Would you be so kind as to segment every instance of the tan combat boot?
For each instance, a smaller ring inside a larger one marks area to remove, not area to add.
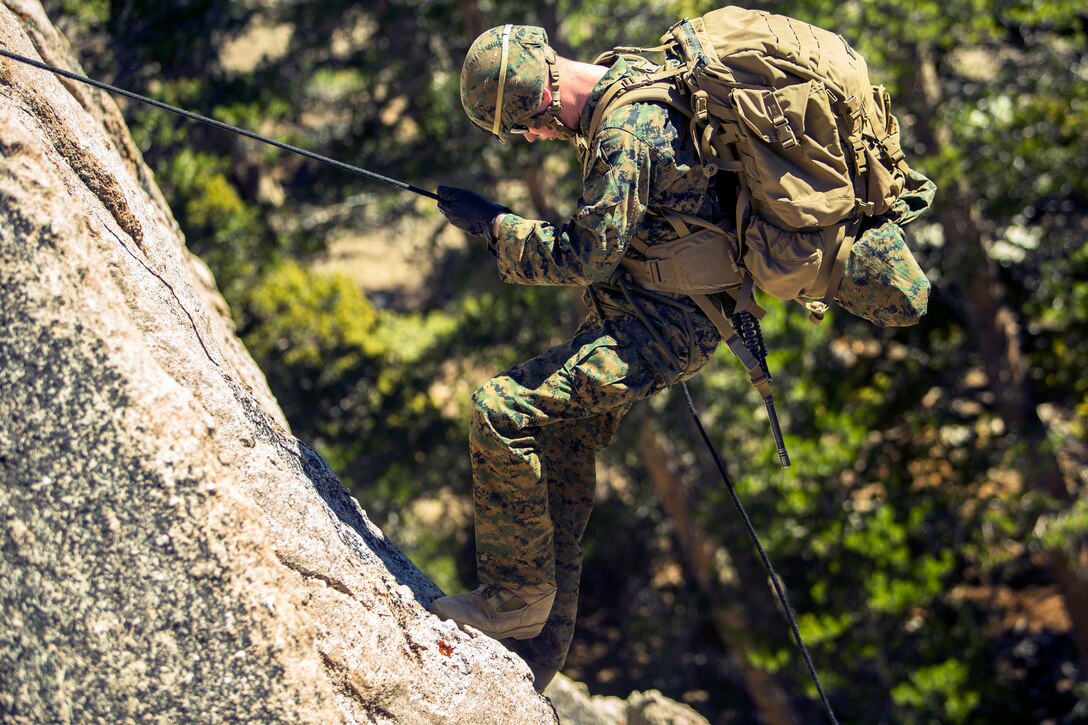
[[[529,639],[539,634],[550,615],[557,588],[551,585],[522,586],[513,591],[496,585],[485,585],[472,592],[442,597],[433,601],[429,608],[431,612],[443,619],[450,619],[459,624],[471,626],[496,639]]]

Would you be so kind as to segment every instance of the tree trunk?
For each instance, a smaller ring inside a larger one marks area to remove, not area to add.
[[[641,414],[639,426],[639,449],[658,496],[673,527],[680,552],[697,584],[711,604],[713,623],[723,643],[731,654],[733,662],[742,675],[748,692],[765,722],[771,725],[793,725],[802,721],[790,706],[787,694],[771,673],[748,663],[746,634],[751,631],[750,621],[742,603],[742,594],[723,582],[715,545],[697,519],[690,496],[671,465],[673,458],[664,441],[664,435],[652,416]]]
[[[556,222],[558,214],[555,202],[554,186],[545,171],[542,162],[528,163],[523,169],[521,173],[522,180],[528,189],[532,203],[539,218]]]
[[[558,29],[559,21],[558,17],[559,13],[556,0],[539,0],[536,5],[536,9],[540,24],[548,34],[549,43],[558,55],[574,59],[573,48],[562,37]]]
[[[456,4],[464,22],[468,37],[475,39],[487,29],[484,17],[479,7],[477,0],[457,0]]]
[[[938,195],[937,213],[951,257],[951,267],[964,272],[950,276],[962,287],[967,330],[982,359],[996,403],[996,408],[1011,433],[1023,440],[1024,479],[1055,499],[1065,509],[1075,501],[1075,487],[1066,481],[1053,448],[1046,442],[1046,429],[1038,413],[1016,317],[1007,304],[1004,287],[989,251],[991,240],[981,221],[968,180],[960,177]],[[1083,539],[1064,551],[1047,551],[1047,559],[1065,601],[1083,668],[1088,669],[1088,542]],[[936,155],[953,140],[950,128],[935,121],[941,102],[941,91],[934,61],[927,48],[915,46],[909,67],[917,69],[907,82],[917,101],[918,117],[915,132],[929,154]]]

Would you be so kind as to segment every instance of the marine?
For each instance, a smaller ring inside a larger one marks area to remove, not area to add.
[[[505,143],[514,139],[575,141],[583,161],[583,189],[572,217],[558,223],[528,218],[466,189],[439,187],[439,208],[451,223],[471,235],[485,238],[504,282],[583,287],[589,313],[572,338],[500,374],[483,385],[472,398],[470,441],[479,589],[439,598],[430,604],[431,612],[503,641],[529,664],[541,692],[563,665],[573,638],[583,554],[581,542],[594,504],[595,455],[609,443],[622,418],[634,403],[694,376],[713,355],[722,338],[718,325],[687,295],[651,289],[630,275],[630,263],[681,236],[663,212],[712,221],[728,231],[727,200],[740,194],[736,174],[705,175],[684,114],[666,104],[650,101],[606,108],[604,117],[593,123],[598,104],[614,84],[639,83],[657,68],[633,57],[612,57],[609,65],[594,65],[557,56],[541,27],[506,24],[484,32],[470,47],[463,65],[460,92],[466,114],[475,125]],[[880,324],[912,324],[924,310],[929,284],[905,246],[901,226],[929,206],[933,186],[917,175],[886,217],[868,220],[847,262],[838,297],[839,304]],[[709,297],[726,318],[733,310],[734,299],[725,293]]]

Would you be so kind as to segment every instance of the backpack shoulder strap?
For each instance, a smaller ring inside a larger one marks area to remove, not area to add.
[[[668,105],[689,118],[693,114],[685,98],[671,80],[680,71],[676,70],[652,74],[644,78],[627,77],[619,81],[608,88],[598,102],[592,117],[585,141],[587,148],[591,148],[605,117],[609,112],[625,105],[642,102],[656,102]],[[583,167],[583,175],[588,171],[589,155],[587,152]]]

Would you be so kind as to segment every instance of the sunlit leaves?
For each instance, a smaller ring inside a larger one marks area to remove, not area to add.
[[[980,693],[968,687],[968,672],[963,662],[954,659],[950,659],[937,664],[921,668],[912,673],[909,681],[896,686],[892,692],[892,696],[900,711],[898,722],[909,723],[927,723],[935,721],[945,723],[961,723],[966,721],[981,699]]]

